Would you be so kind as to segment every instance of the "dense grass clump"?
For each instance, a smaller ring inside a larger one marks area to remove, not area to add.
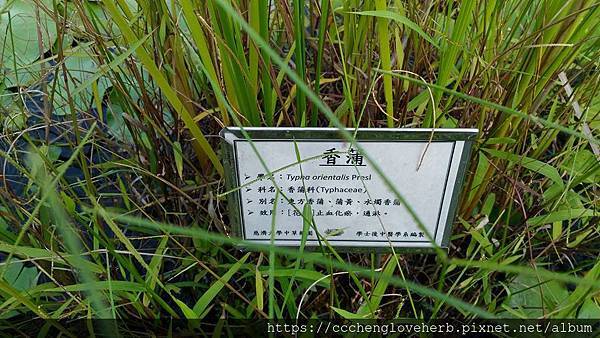
[[[501,1],[332,0],[290,1],[246,0],[106,0],[102,1],[12,0],[0,2],[0,318],[35,316],[69,319],[87,317],[118,318],[322,318],[421,318],[430,319],[485,317],[538,318],[600,318],[600,140],[600,2],[583,0]],[[221,127],[234,126],[355,127],[473,127],[479,130],[448,251],[431,254],[346,254],[328,246],[309,253],[265,246],[243,253],[230,233],[218,134]]]

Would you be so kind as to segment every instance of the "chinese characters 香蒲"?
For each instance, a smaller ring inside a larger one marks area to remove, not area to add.
[[[323,154],[322,158],[326,161],[319,166],[366,166],[364,160],[364,156],[355,149],[351,147],[347,152],[345,161],[341,157],[338,151],[334,148],[327,149]]]

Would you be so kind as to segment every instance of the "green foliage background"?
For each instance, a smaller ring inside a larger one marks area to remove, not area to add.
[[[0,317],[6,319],[26,314],[59,319],[84,317],[123,318],[153,318],[169,316],[184,318],[427,318],[513,317],[522,318],[600,318],[599,206],[600,52],[600,3],[593,1],[485,1],[345,0],[279,1],[257,0],[164,1],[128,0],[1,0],[0,5],[0,101],[2,185],[0,191]],[[258,245],[251,254],[235,249],[240,240],[230,237],[217,133],[229,125],[248,126],[423,127],[477,127],[481,131],[475,146],[449,250],[432,254],[344,254],[326,245],[313,253]],[[14,180],[21,182],[22,191],[15,192]]]

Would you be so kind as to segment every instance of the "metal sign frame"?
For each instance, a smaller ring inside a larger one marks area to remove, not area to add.
[[[249,142],[244,135],[244,131],[252,141],[274,141],[279,140],[291,142],[305,140],[338,141],[347,142],[338,128],[299,128],[247,127],[243,128],[235,127],[228,127],[221,130],[220,135],[222,139],[222,158],[225,171],[226,189],[231,192],[227,194],[229,218],[233,235],[245,240],[241,198],[241,183],[237,168],[236,142]],[[447,129],[409,128],[362,128],[356,129],[348,128],[347,131],[354,135],[357,142],[366,141],[372,142],[419,141],[423,143],[441,141],[465,141],[459,160],[455,183],[450,202],[440,247],[447,248],[450,240],[450,236],[464,180],[473,142],[476,138],[478,130],[457,128]],[[336,246],[336,250],[355,252],[371,252],[390,251],[389,243],[382,242],[382,246]],[[405,247],[393,245],[396,251],[429,252],[437,246],[428,241],[431,247]],[[307,248],[311,247],[307,242]],[[453,165],[451,160],[449,166]]]

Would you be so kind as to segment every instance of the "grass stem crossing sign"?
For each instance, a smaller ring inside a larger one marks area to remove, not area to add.
[[[473,129],[347,129],[355,138],[351,143],[335,128],[226,128],[220,133],[224,140],[224,157],[227,173],[230,219],[235,234],[246,240],[285,246],[299,246],[304,241],[306,246],[329,245],[348,248],[427,248],[447,246],[472,142],[478,131]]]

